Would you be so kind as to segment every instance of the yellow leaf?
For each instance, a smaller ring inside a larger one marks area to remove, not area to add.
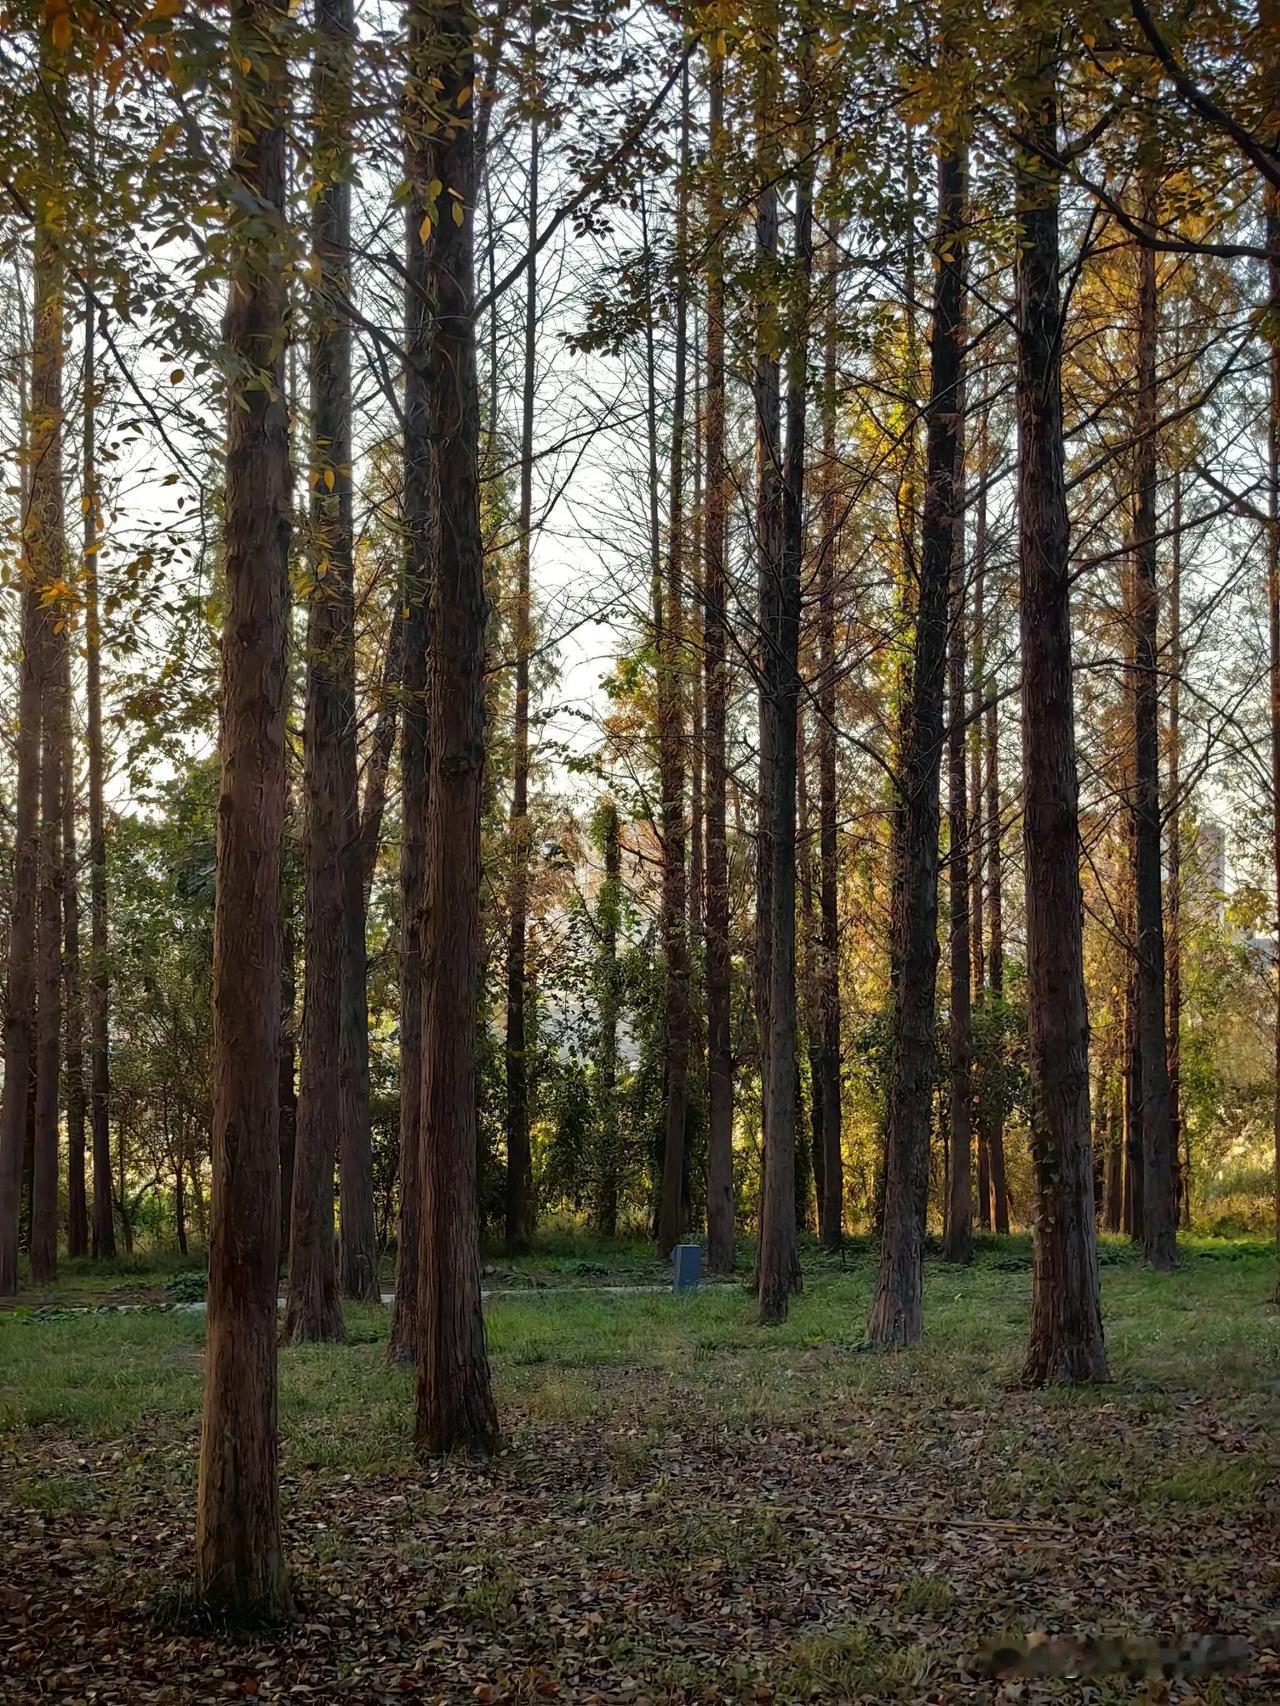
[[[463,205],[459,200],[452,203],[452,212],[455,225],[460,226],[464,223],[465,211]]]
[[[470,84],[466,84],[460,89],[456,98],[456,103],[459,108],[464,107],[473,95],[473,89]]]
[[[73,36],[72,22],[69,14],[63,13],[53,19],[51,27],[51,39],[54,47],[60,51],[65,51],[70,47]]]
[[[81,498],[80,513],[87,516],[92,506],[92,499],[87,495]]]
[[[327,490],[332,491],[335,485],[335,474],[332,468],[324,470],[324,483]]]
[[[430,238],[432,230],[432,218],[428,215],[423,218],[419,230],[419,237],[420,241],[425,242]]]
[[[443,187],[442,181],[438,178],[434,178],[427,184],[427,195],[428,199],[435,199],[441,194]]]

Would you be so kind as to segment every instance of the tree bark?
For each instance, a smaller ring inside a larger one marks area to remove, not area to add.
[[[994,1003],[1003,1003],[1003,878],[999,722],[993,682],[988,678],[988,701],[985,736],[986,845],[988,881],[987,904],[990,931],[987,964],[988,987]],[[986,1097],[983,1112],[990,1171],[994,1223],[997,1235],[1008,1235],[1009,1221],[1004,1146],[1004,1105],[1002,1092]]]
[[[35,1127],[30,1227],[31,1283],[46,1284],[55,1278],[57,1262],[59,1147],[59,1089],[62,1054],[63,828],[63,772],[67,738],[69,672],[67,624],[72,615],[64,592],[68,570],[63,491],[63,397],[65,264],[55,182],[61,163],[51,136],[41,143],[41,205],[37,207],[33,282],[35,309],[32,359],[28,560],[40,586],[45,619],[41,654],[40,857],[38,910]],[[50,107],[41,131],[58,132],[64,95],[65,63],[46,29],[41,39],[41,78]]]
[[[600,952],[597,973],[600,1022],[597,1068],[598,1170],[596,1216],[598,1229],[605,1238],[616,1237],[620,1186],[620,1137],[617,1092],[618,1064],[618,1028],[622,998],[617,952],[621,902],[621,852],[619,815],[615,801],[609,800],[603,805],[600,831],[605,869],[597,906]]]
[[[923,1336],[922,1275],[933,1077],[937,959],[939,795],[948,604],[957,508],[955,491],[962,379],[964,170],[960,152],[948,143],[939,150],[935,286],[930,344],[931,374],[927,422],[927,461],[912,690],[902,742],[900,828],[901,877],[895,885],[896,980],[883,1227],[879,1268],[868,1327],[869,1340],[886,1348],[910,1345]]]
[[[36,511],[32,471],[40,462],[39,449],[44,436],[37,424],[42,417],[37,407],[23,407],[21,465],[23,544],[27,565],[22,604],[22,630],[18,677],[17,775],[14,808],[15,823],[4,1030],[4,1086],[0,1125],[0,1295],[13,1295],[18,1285],[19,1224],[32,1083],[35,1069],[36,963],[39,866],[39,796],[42,689],[48,616],[42,606],[38,563],[43,511]]]
[[[819,1208],[819,1237],[825,1250],[839,1250],[843,1235],[843,1202],[842,1107],[840,1057],[839,930],[836,752],[836,679],[839,666],[836,652],[835,587],[840,538],[836,492],[836,449],[839,225],[834,227],[827,252],[826,284],[828,293],[823,356],[823,467],[818,575],[818,623],[819,661],[817,753],[819,793],[820,901],[819,991],[821,1032],[817,1098],[821,1107],[822,1127],[820,1140],[815,1138],[815,1171],[819,1148],[822,1155],[822,1192]]]
[[[309,360],[311,400],[311,555],[307,621],[307,686],[304,724],[305,870],[306,908],[301,1052],[288,1295],[283,1338],[292,1344],[345,1337],[333,1241],[334,1159],[342,1160],[342,1290],[349,1295],[349,1245],[362,1243],[358,1142],[350,1127],[357,1118],[357,1049],[348,1008],[354,971],[351,869],[360,889],[356,910],[363,944],[362,874],[359,869],[355,807],[356,771],[354,668],[354,608],[350,394],[350,332],[344,309],[349,290],[351,61],[353,22],[351,0],[318,0],[315,21],[313,173],[320,187],[312,208],[312,251],[317,283]],[[353,1193],[357,1222],[348,1235],[347,1205]],[[349,1154],[355,1178],[347,1180]]]
[[[397,577],[378,694],[378,710],[366,765],[364,789],[359,818],[360,862],[364,911],[366,917],[378,855],[391,759],[395,745],[404,657],[405,625],[402,581]]]
[[[83,386],[85,402],[83,433],[84,494],[87,505],[84,518],[84,575],[90,887],[90,950],[88,972],[88,995],[93,1206],[92,1245],[94,1257],[111,1260],[115,1254],[110,1145],[109,976],[104,789],[105,763],[102,721],[101,656],[97,557],[99,504],[96,467],[96,421],[97,393],[92,260],[90,256],[85,309]]]
[[[450,0],[411,5],[407,118],[430,175],[454,194],[424,241],[427,302],[435,322],[426,378],[428,417],[436,427],[434,555],[428,677],[431,762],[426,844],[422,1074],[422,1216],[418,1310],[417,1445],[427,1455],[465,1447],[490,1452],[498,1441],[481,1306],[476,1179],[476,1027],[478,1023],[480,832],[484,755],[486,603],[478,478],[479,401],[476,368],[473,260],[476,163],[471,127],[461,113],[474,82],[476,17],[471,7]],[[447,120],[423,137],[423,117],[436,115]]]
[[[1170,1141],[1161,870],[1162,840],[1159,770],[1158,598],[1156,537],[1158,304],[1155,253],[1148,245],[1138,245],[1137,370],[1135,505],[1133,521],[1135,682],[1134,687],[1134,816],[1137,937],[1138,1025],[1142,1062],[1144,1201],[1143,1241],[1145,1262],[1157,1270],[1170,1271],[1176,1266],[1176,1198]],[[1142,168],[1144,217],[1153,221],[1157,213],[1150,165]]]
[[[506,1248],[515,1254],[529,1249],[533,1228],[533,1194],[528,1071],[527,950],[530,856],[528,793],[530,759],[531,557],[533,438],[536,385],[537,303],[537,257],[535,242],[539,213],[540,128],[536,119],[530,124],[530,161],[528,179],[528,258],[526,270],[516,602],[513,622],[515,655],[514,770],[509,832],[511,874],[509,939],[507,961],[506,1055],[507,1111]]]
[[[726,554],[728,478],[725,450],[725,303],[723,238],[724,70],[724,54],[713,38],[709,52],[709,159],[707,184],[706,487],[703,644],[705,713],[706,839],[705,970],[708,1052],[707,1256],[711,1273],[731,1273],[735,1265],[733,1154],[733,1068],[730,1011],[729,893],[726,824],[726,732],[728,687]]]
[[[1090,1147],[1088,1056],[1069,598],[1069,521],[1065,489],[1061,384],[1062,314],[1059,280],[1059,182],[1051,162],[1058,146],[1057,39],[1048,30],[1033,38],[1021,101],[1025,134],[1015,154],[1015,290],[1018,358],[1020,627],[1023,667],[1024,846],[1031,1089],[1031,1141],[1036,1197],[1032,1316],[1025,1379],[1034,1385],[1108,1378],[1102,1327]]]
[[[950,1139],[944,1256],[949,1262],[966,1263],[972,1259],[972,991],[969,826],[966,765],[966,715],[967,694],[964,484],[965,435],[963,414],[964,372],[958,381],[950,610],[948,776],[950,930],[949,935],[950,1005]],[[960,157],[961,195],[966,193],[967,161]]]
[[[84,1257],[89,1245],[86,1182],[86,1105],[84,1067],[84,1014],[81,973],[77,838],[75,822],[75,776],[71,720],[68,715],[65,731],[62,819],[64,881],[63,910],[65,1010],[65,1067],[68,1191],[68,1257]],[[69,652],[63,652],[68,674],[63,688],[70,704]]]
[[[1169,1097],[1169,1147],[1175,1175],[1178,1219],[1184,1230],[1190,1227],[1191,1173],[1189,1155],[1184,1156],[1181,1102],[1182,964],[1182,869],[1181,686],[1182,654],[1181,621],[1182,473],[1176,466],[1172,472],[1170,581],[1169,590],[1168,797],[1167,866],[1165,935],[1167,946],[1167,1025],[1166,1048]]]
[[[667,1259],[683,1232],[684,1174],[690,1035],[685,793],[683,658],[684,618],[684,466],[686,419],[685,396],[687,368],[687,294],[683,272],[687,241],[687,188],[689,157],[689,103],[687,68],[682,85],[681,141],[676,192],[675,239],[677,271],[670,453],[669,518],[662,619],[658,635],[657,708],[661,794],[662,890],[662,930],[665,977],[665,1067],[666,1097],[662,1179],[657,1234],[658,1255]]]
[[[802,143],[794,206],[794,302],[787,337],[786,450],[781,472],[779,552],[761,558],[764,575],[764,706],[768,725],[768,743],[762,742],[761,807],[767,814],[766,846],[771,863],[768,888],[769,918],[764,1179],[758,1271],[758,1316],[763,1325],[785,1321],[790,1295],[802,1289],[796,1234],[795,1183],[799,1114],[797,1045],[796,932],[796,834],[801,583],[804,551],[804,498],[807,410],[807,368],[812,240],[813,155]]]
[[[278,1508],[276,1323],[278,1208],[278,1059],[280,1024],[280,856],[285,794],[286,621],[291,479],[283,369],[287,287],[278,261],[283,236],[288,68],[283,37],[288,14],[284,0],[234,0],[230,18],[231,176],[236,195],[227,202],[231,282],[222,333],[234,390],[228,414],[224,536],[226,601],[222,646],[221,758],[213,967],[214,1047],[213,1157],[208,1300],[196,1539],[198,1588],[203,1601],[234,1614],[276,1615],[289,1605]]]
[[[406,350],[403,433],[405,558],[401,601],[404,612],[401,721],[400,980],[400,1181],[395,1289],[388,1353],[392,1361],[416,1361],[418,1350],[418,1289],[420,1284],[422,1169],[423,917],[426,878],[425,841],[429,795],[430,743],[427,672],[433,516],[432,505],[433,461],[428,378],[432,323],[426,244],[419,232],[427,209],[426,185],[431,181],[422,138],[410,132],[406,154],[406,173],[411,193],[406,212]]]

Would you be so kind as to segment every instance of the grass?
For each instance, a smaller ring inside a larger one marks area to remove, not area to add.
[[[308,1671],[358,1698],[396,1697],[404,1630],[433,1630],[430,1662],[458,1669],[438,1682],[438,1697],[496,1699],[612,1697],[610,1678],[642,1678],[627,1698],[700,1700],[714,1677],[724,1699],[901,1701],[993,1699],[961,1679],[960,1656],[998,1628],[1203,1628],[1276,1600],[1280,1568],[1266,1525],[1276,1497],[1280,1328],[1270,1244],[1190,1239],[1175,1275],[1146,1272],[1121,1240],[1103,1244],[1103,1298],[1113,1382],[1101,1389],[1028,1393],[1017,1388],[1031,1305],[1029,1241],[985,1240],[967,1269],[926,1261],[926,1343],[897,1357],[868,1354],[862,1346],[875,1252],[854,1242],[841,1262],[805,1249],[805,1285],[783,1327],[762,1331],[741,1285],[688,1295],[606,1289],[619,1273],[661,1276],[646,1245],[602,1252],[564,1235],[532,1254],[485,1306],[489,1348],[508,1449],[490,1469],[422,1467],[412,1454],[412,1374],[385,1362],[386,1310],[348,1307],[348,1343],[281,1350],[279,1409],[289,1555],[333,1650]],[[163,1605],[188,1562],[204,1317],[188,1311],[76,1309],[90,1289],[76,1267],[58,1296],[0,1314],[0,1528],[88,1573],[76,1591]],[[1206,1680],[1190,1701],[1277,1699],[1269,1676],[1255,1686]],[[146,1698],[129,1666],[148,1643],[135,1634],[121,1644],[117,1698]],[[162,1289],[176,1269],[113,1268],[123,1287]],[[525,1289],[514,1277],[553,1271],[562,1281]],[[1026,1701],[1078,1698],[1037,1682]],[[0,1629],[0,1699],[38,1697],[7,1689]],[[363,1695],[360,1665],[388,1666]],[[1102,1678],[1098,1701],[1134,1697]]]
[[[918,1350],[889,1359],[860,1353],[874,1272],[869,1254],[856,1250],[845,1268],[816,1258],[784,1327],[761,1332],[746,1291],[716,1288],[692,1297],[582,1289],[492,1296],[485,1312],[499,1399],[533,1420],[553,1424],[633,1417],[648,1432],[693,1410],[733,1421],[777,1423],[835,1399],[888,1398],[926,1386],[937,1402],[971,1403],[1016,1381],[1025,1345],[1032,1279],[1028,1271],[1009,1270],[1027,1244],[1012,1239],[990,1242],[967,1269],[926,1263],[926,1341]],[[1042,1403],[1075,1405],[1139,1398],[1149,1407],[1176,1393],[1264,1394],[1280,1376],[1280,1317],[1270,1307],[1273,1259],[1268,1245],[1188,1242],[1180,1271],[1170,1277],[1145,1271],[1122,1245],[1103,1270],[1104,1310],[1114,1386],[1103,1393],[1047,1393]],[[0,1432],[57,1425],[94,1438],[128,1432],[147,1419],[189,1422],[198,1412],[203,1317],[192,1313],[32,1314],[20,1308],[0,1316]],[[349,1344],[281,1351],[281,1426],[289,1449],[318,1466],[367,1470],[399,1462],[408,1448],[409,1377],[385,1365],[386,1310],[348,1305]],[[1193,1505],[1202,1479],[1193,1465],[1169,1478],[1164,1496]],[[1221,1496],[1230,1498],[1239,1469],[1229,1463],[1219,1470]],[[1068,1482],[1078,1466],[1062,1465],[1044,1472]],[[64,1300],[75,1306],[77,1272]]]

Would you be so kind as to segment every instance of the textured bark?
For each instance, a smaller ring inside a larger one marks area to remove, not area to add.
[[[403,427],[405,556],[402,606],[405,611],[401,704],[400,995],[400,1183],[395,1290],[388,1354],[392,1361],[417,1361],[421,1231],[422,1165],[423,917],[426,880],[425,841],[429,792],[430,736],[426,663],[433,527],[430,398],[427,381],[431,326],[426,245],[420,235],[429,178],[420,140],[411,131],[406,164],[411,193],[406,213],[406,354]]]
[[[54,143],[46,138],[40,152],[45,205],[37,209],[33,285],[35,309],[32,355],[28,561],[42,592],[45,626],[42,648],[40,790],[40,858],[38,910],[35,1127],[30,1227],[31,1280],[38,1286],[55,1278],[57,1261],[59,1145],[59,1087],[62,1052],[63,822],[63,774],[67,740],[68,634],[69,608],[53,588],[66,582],[69,569],[63,500],[63,396],[65,263],[54,181],[59,165]],[[55,132],[63,93],[64,68],[47,35],[42,37],[42,79],[52,109],[43,128]]]
[[[85,400],[83,432],[83,478],[85,499],[83,587],[85,632],[90,888],[90,950],[88,966],[88,998],[93,1209],[92,1246],[94,1257],[111,1260],[115,1254],[110,1145],[109,982],[104,789],[105,760],[102,721],[101,661],[97,557],[99,495],[96,470],[96,392],[95,305],[90,293],[85,305],[83,388]]]
[[[530,564],[532,519],[532,482],[537,326],[537,255],[534,247],[539,211],[540,128],[535,119],[530,128],[530,162],[528,180],[528,254],[525,297],[516,604],[513,618],[515,662],[513,791],[509,827],[511,874],[506,1020],[506,1248],[513,1253],[528,1249],[533,1229],[533,1197],[528,1068],[527,951],[530,856],[528,793],[530,757],[530,663],[532,648]]]
[[[35,1061],[36,951],[39,864],[39,805],[40,729],[46,628],[33,546],[38,547],[41,518],[34,506],[30,470],[39,435],[24,431],[23,460],[23,497],[24,549],[28,565],[23,594],[22,642],[19,660],[17,754],[14,843],[4,1031],[4,1089],[0,1125],[0,1295],[10,1295],[17,1290],[20,1204]]]
[[[1168,656],[1168,809],[1165,937],[1167,952],[1167,1022],[1166,1045],[1169,1098],[1169,1148],[1175,1172],[1179,1224],[1190,1228],[1191,1169],[1189,1156],[1182,1151],[1181,1078],[1182,989],[1182,871],[1181,686],[1182,652],[1181,627],[1182,473],[1177,467],[1172,473]]]
[[[1033,38],[1023,98],[1025,138],[1015,159],[1016,264],[1015,287],[1018,358],[1020,628],[1023,664],[1024,850],[1031,1089],[1031,1141],[1036,1193],[1032,1316],[1025,1379],[1036,1384],[1107,1378],[1101,1314],[1090,1145],[1088,1052],[1069,600],[1069,521],[1065,490],[1061,379],[1062,313],[1059,279],[1059,183],[1049,162],[1057,148],[1056,36],[1045,34]]]
[[[317,282],[309,360],[311,403],[311,578],[307,603],[306,696],[303,739],[305,912],[304,985],[288,1297],[283,1338],[290,1344],[344,1337],[334,1245],[334,1157],[342,1159],[342,1291],[348,1292],[350,1256],[362,1245],[358,1139],[350,1128],[358,1118],[358,1046],[352,1030],[353,922],[359,924],[363,960],[363,889],[357,846],[352,494],[350,420],[350,332],[344,309],[349,289],[350,163],[349,125],[352,15],[349,0],[319,0],[315,20],[313,171],[320,186],[312,211],[312,252]],[[348,1198],[355,1194],[356,1225],[347,1228]],[[353,870],[357,887],[355,921],[351,915]]]
[[[989,699],[985,729],[986,843],[988,881],[987,899],[990,933],[987,963],[988,986],[993,999],[1003,1000],[1003,870],[999,730],[998,711],[992,694]],[[1004,1147],[1004,1110],[1002,1098],[992,1095],[985,1099],[983,1116],[990,1170],[994,1221],[996,1234],[1008,1234],[1009,1224]]]
[[[972,1258],[973,1203],[971,918],[970,909],[970,837],[966,766],[966,713],[967,686],[965,568],[963,366],[958,389],[951,579],[949,670],[948,786],[950,927],[949,932],[950,1009],[950,1134],[944,1255],[949,1262],[964,1263]],[[960,159],[962,196],[968,164]]]
[[[926,476],[912,688],[902,740],[900,830],[901,875],[895,883],[894,960],[897,966],[881,1255],[867,1332],[871,1342],[890,1348],[915,1343],[923,1335],[922,1272],[933,1076],[937,956],[939,797],[948,602],[955,524],[958,433],[962,375],[963,263],[964,174],[960,154],[947,147],[939,153],[935,288],[930,342],[931,372],[927,425]]]
[[[597,970],[597,996],[599,1004],[599,1037],[597,1057],[597,1096],[598,1150],[596,1218],[599,1232],[607,1238],[617,1234],[620,1179],[620,1135],[617,1090],[618,1066],[618,1028],[623,995],[617,952],[621,894],[621,853],[619,811],[612,799],[604,804],[601,828],[604,874],[597,906],[597,926],[600,948]]]
[[[1268,432],[1269,541],[1268,572],[1270,722],[1272,772],[1274,885],[1277,910],[1277,968],[1280,973],[1280,329],[1280,203],[1280,192],[1272,188],[1267,197],[1268,276],[1271,331],[1270,352],[1270,402]],[[1276,1232],[1277,1244],[1280,1248],[1280,992],[1278,988],[1275,1022],[1275,1091],[1273,1109]],[[1280,9],[1269,3],[1266,14],[1273,35],[1280,26]]]
[[[973,635],[970,662],[968,844],[970,848],[970,922],[972,999],[975,1006],[981,1008],[986,991],[984,879],[983,704],[985,689],[985,581],[987,536],[988,419],[985,395],[981,406],[976,463],[978,486],[975,509],[973,605]],[[977,1097],[974,1110],[977,1144],[977,1219],[982,1230],[991,1230],[991,1168],[983,1097]]]
[[[819,660],[817,749],[819,800],[820,875],[820,947],[818,963],[821,1036],[815,1099],[821,1111],[821,1135],[815,1134],[815,1175],[820,1151],[822,1186],[819,1208],[819,1236],[825,1250],[839,1249],[843,1234],[842,1103],[840,1065],[839,927],[836,756],[836,679],[839,666],[836,651],[835,582],[840,542],[836,495],[836,444],[839,227],[834,228],[827,252],[822,411],[823,440],[818,579],[818,626]]]
[[[475,346],[473,257],[476,163],[470,127],[456,118],[474,82],[475,14],[467,5],[440,0],[410,7],[410,126],[422,112],[443,111],[451,122],[415,139],[431,177],[457,191],[460,218],[444,214],[426,240],[425,281],[436,324],[426,374],[428,417],[436,428],[434,549],[428,692],[431,739],[430,797],[427,811],[422,1064],[422,1222],[418,1303],[417,1445],[427,1455],[464,1447],[489,1452],[498,1441],[481,1307],[476,1182],[476,1037],[480,952],[480,826],[484,757],[486,601],[478,483],[479,403]],[[440,79],[438,99],[429,94],[428,77]]]
[[[677,276],[670,453],[669,516],[662,617],[658,635],[657,701],[661,801],[662,885],[661,913],[665,983],[665,1070],[666,1096],[662,1177],[657,1232],[657,1254],[666,1259],[682,1235],[690,1034],[683,665],[684,611],[684,472],[687,358],[687,294],[684,278]],[[681,138],[675,226],[676,266],[682,269],[687,245],[687,193],[689,142],[688,70],[682,84]]]
[[[77,840],[75,820],[75,782],[71,720],[68,716],[63,770],[62,847],[64,874],[63,905],[66,1129],[67,1133],[68,1255],[73,1258],[86,1255],[89,1245],[86,1182],[86,1102],[84,1068],[84,1014],[81,970]],[[63,652],[68,674],[64,689],[70,703],[69,653]]]
[[[1137,947],[1138,1026],[1142,1060],[1144,1200],[1143,1243],[1146,1263],[1166,1272],[1176,1265],[1176,1200],[1169,1120],[1163,915],[1161,884],[1162,833],[1159,770],[1158,594],[1156,537],[1158,308],[1155,252],[1146,245],[1138,245],[1136,460],[1133,527],[1134,587],[1134,816]],[[1157,212],[1149,167],[1143,173],[1143,213],[1152,222]]]
[[[705,715],[706,821],[705,974],[708,1055],[707,1258],[711,1273],[732,1273],[735,1263],[733,1158],[733,1070],[730,1010],[729,893],[726,828],[727,604],[726,550],[728,475],[725,453],[725,344],[721,174],[726,143],[723,118],[724,58],[713,40],[709,68],[709,164],[707,202],[706,487],[703,642]]]
[[[761,806],[767,814],[767,848],[770,859],[767,1015],[765,1146],[760,1245],[758,1261],[758,1315],[762,1324],[780,1323],[786,1319],[790,1295],[802,1289],[796,1234],[795,1186],[799,1120],[796,961],[796,834],[801,583],[803,565],[809,291],[812,262],[813,151],[803,148],[794,196],[794,306],[787,331],[786,454],[781,472],[780,551],[762,561],[764,576],[764,706],[769,726],[769,767],[765,771],[763,746]]]
[[[403,587],[397,579],[378,692],[377,714],[365,769],[364,787],[359,820],[360,863],[363,903],[366,915],[378,856],[386,799],[391,757],[395,746],[405,645]]]
[[[198,1590],[204,1602],[235,1613],[278,1614],[289,1604],[278,1509],[276,1323],[278,1208],[278,1058],[280,1027],[280,855],[285,796],[286,621],[291,479],[283,368],[286,286],[277,261],[285,199],[284,127],[288,98],[284,0],[234,0],[230,18],[231,178],[236,194],[227,204],[231,271],[223,338],[235,389],[228,413],[225,501],[225,610],[222,645],[221,770],[213,963],[214,1083],[211,1227],[196,1543]]]

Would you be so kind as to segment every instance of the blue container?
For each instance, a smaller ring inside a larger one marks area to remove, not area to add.
[[[673,1249],[673,1292],[680,1293],[697,1288],[700,1282],[701,1260],[701,1247],[697,1244],[680,1244]]]

